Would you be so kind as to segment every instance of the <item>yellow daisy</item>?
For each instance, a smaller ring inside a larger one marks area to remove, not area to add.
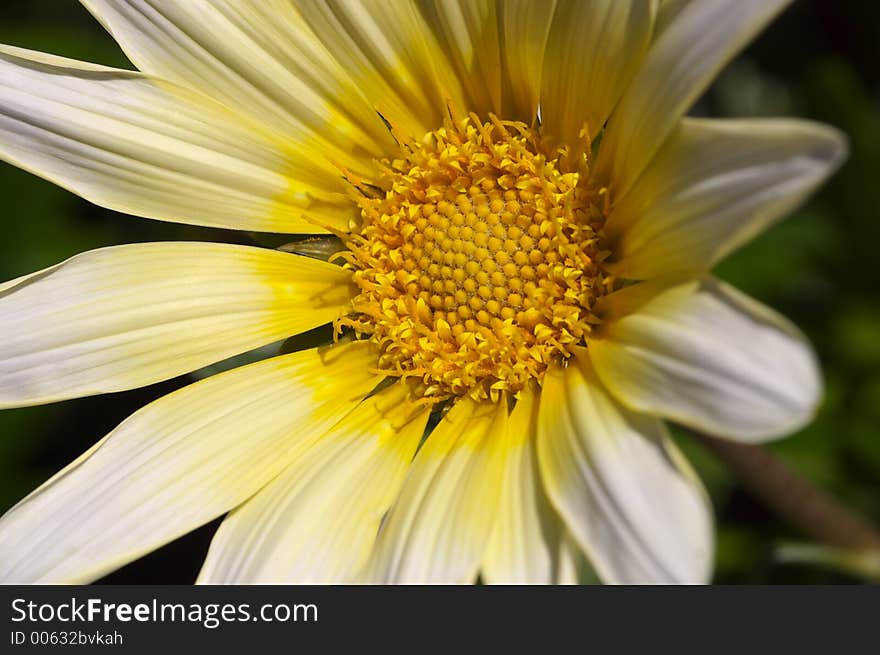
[[[754,442],[782,435],[809,422],[822,390],[811,348],[792,324],[708,275],[712,265],[796,206],[834,171],[846,154],[845,137],[830,127],[796,120],[700,120],[683,117],[717,72],[789,2],[782,0],[623,0],[537,1],[83,0],[141,72],[122,71],[6,46],[0,48],[0,157],[104,206],[139,216],[233,229],[301,235],[284,251],[210,243],[141,243],[92,251],[0,286],[0,407],[22,406],[149,385],[323,325],[333,325],[333,342],[253,363],[197,382],[140,410],[0,519],[0,579],[21,582],[88,582],[225,513],[198,579],[204,582],[575,582],[584,556],[604,582],[703,582],[712,574],[712,515],[703,489],[667,435],[664,418],[722,437]]]

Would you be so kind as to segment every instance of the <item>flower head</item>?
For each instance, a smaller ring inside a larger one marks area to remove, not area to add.
[[[121,71],[0,46],[0,156],[105,206],[142,216],[218,227],[299,234],[285,251],[205,242],[140,244],[93,251],[0,286],[0,406],[27,405],[148,385],[327,324],[327,344],[284,354],[206,378],[144,407],[0,519],[0,578],[15,581],[89,581],[224,513],[199,578],[207,582],[509,582],[569,582],[586,559],[606,582],[697,582],[709,579],[712,557],[711,513],[703,489],[665,431],[664,418],[723,437],[753,441],[784,435],[809,421],[822,388],[813,355],[796,327],[710,276],[713,264],[805,199],[841,163],[846,140],[830,127],[794,120],[697,120],[683,116],[720,68],[788,3],[783,0],[313,2],[84,0],[142,72]]]
[[[390,162],[376,197],[361,198],[362,220],[349,241],[350,253],[342,253],[353,270],[353,281],[361,291],[352,302],[354,313],[337,321],[371,337],[381,352],[379,368],[391,376],[422,379],[414,394],[439,401],[467,394],[477,400],[498,400],[503,392],[518,394],[533,380],[538,381],[551,363],[571,356],[570,348],[580,344],[598,321],[591,311],[596,300],[613,287],[612,277],[603,269],[600,236],[604,223],[603,190],[590,188],[588,161],[584,156],[569,163],[567,149],[547,149],[538,132],[519,122],[503,123],[495,117],[483,124],[474,116],[447,125],[426,137],[425,142],[405,146],[405,157]]]

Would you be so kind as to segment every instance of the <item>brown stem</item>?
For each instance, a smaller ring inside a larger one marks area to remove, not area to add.
[[[817,540],[831,546],[854,550],[880,550],[880,531],[866,519],[842,504],[793,469],[779,457],[761,446],[739,443],[690,432],[701,442],[708,447],[723,461],[742,483],[746,489],[794,527]]]

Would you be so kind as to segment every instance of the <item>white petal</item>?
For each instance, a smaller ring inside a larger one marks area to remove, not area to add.
[[[90,581],[162,545],[238,505],[273,478],[331,426],[357,405],[377,381],[366,369],[375,365],[375,352],[363,343],[291,354],[219,374],[160,399],[131,416],[93,448],[30,495],[0,519],[0,581],[26,583],[81,583]]]
[[[503,481],[507,403],[478,403],[465,396],[458,400],[429,436],[415,458],[397,502],[392,508],[380,531],[376,546],[364,574],[364,581],[375,583],[435,584],[440,583],[470,584],[476,577],[481,558],[492,530]]]
[[[496,3],[492,0],[429,0],[421,4],[421,9],[438,40],[438,44],[446,56],[461,81],[468,98],[466,109],[477,112],[485,121],[489,113],[502,114],[502,68]]]
[[[540,403],[538,429],[538,455],[546,491],[590,559],[600,578],[607,583],[641,584],[650,583],[701,583],[709,580],[713,551],[711,511],[704,491],[673,446],[661,421],[629,412],[612,399],[591,370],[588,358],[579,353],[585,362],[572,363],[565,369],[554,367],[545,376]]]
[[[0,298],[2,298],[4,292],[22,284],[27,280],[41,276],[53,270],[56,267],[48,267],[38,271],[18,277],[8,281],[0,283]]]
[[[488,584],[555,584],[576,582],[578,549],[572,549],[564,526],[546,496],[539,476],[536,450],[538,399],[538,392],[524,392],[508,420],[508,446],[505,478],[493,533],[485,552],[481,568],[482,577]]]
[[[291,3],[274,0],[190,0],[183,2],[157,2],[153,0],[82,0],[89,10],[104,24],[138,69],[144,72],[195,89],[291,138],[297,135],[319,137],[335,159],[363,175],[363,165],[393,146],[393,141],[370,102],[332,55],[332,44],[323,45],[308,28]]]
[[[673,288],[650,298],[630,314],[626,295],[639,293],[640,284],[607,297],[607,319],[598,339],[589,341],[589,352],[601,380],[626,404],[636,410],[658,414],[713,435],[747,441],[759,441],[793,432],[810,421],[821,396],[822,383],[813,352],[801,333],[782,317],[724,284],[710,279]]]
[[[544,56],[541,101],[544,133],[571,145],[578,142],[581,129],[587,127],[589,137],[595,138],[638,69],[650,42],[657,3],[652,0],[577,0],[558,2]]]
[[[598,164],[599,176],[609,180],[614,200],[622,198],[666,139],[681,117],[706,88],[721,68],[764,28],[792,0],[699,0],[674,9],[675,15],[652,45],[638,73],[616,109],[602,142]]]
[[[508,0],[498,5],[503,31],[503,60],[507,73],[505,80],[510,92],[509,110],[505,112],[505,117],[530,124],[535,118],[540,97],[545,50],[556,5],[556,0],[547,0],[540,2],[529,0]]]
[[[164,380],[332,321],[349,307],[348,273],[337,266],[287,253],[238,245],[176,242],[125,245],[86,252],[32,276],[0,292],[0,407],[29,405],[132,388]]]
[[[691,0],[659,0],[659,4],[655,26],[655,39],[659,37],[674,21]]]
[[[276,232],[323,232],[325,224],[347,230],[348,218],[357,214],[339,169],[327,161],[317,144],[301,143],[249,122],[214,101],[178,86],[133,72],[110,69],[7,46],[0,46],[0,157],[106,207],[139,216],[236,229]]]
[[[416,138],[443,125],[449,102],[461,109],[466,107],[464,92],[445,51],[440,46],[431,28],[413,0],[362,0],[355,2],[344,0],[294,0],[304,20],[385,118],[406,137]]]
[[[632,279],[645,279],[662,275],[691,274],[708,270],[723,257],[796,207],[840,166],[847,152],[846,137],[833,128],[812,122],[791,120],[707,120],[685,119],[620,204],[615,207],[606,227],[606,234],[615,241],[613,273]]]
[[[563,524],[563,531],[556,556],[558,563],[554,580],[554,585],[600,584],[601,582],[586,559],[583,551],[575,538]]]
[[[397,384],[365,401],[333,428],[271,483],[226,518],[214,538],[199,579],[203,583],[264,583],[327,584],[351,582],[370,554],[383,517],[396,498],[425,428],[429,411],[424,405],[420,408],[407,401],[407,386]]]

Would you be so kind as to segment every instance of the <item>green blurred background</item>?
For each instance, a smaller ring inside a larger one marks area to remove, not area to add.
[[[693,112],[713,116],[796,116],[821,120],[840,127],[851,137],[851,158],[837,176],[808,205],[723,263],[717,274],[792,318],[812,338],[823,365],[828,390],[816,422],[803,431],[770,447],[796,469],[852,507],[880,523],[880,276],[877,271],[880,239],[880,3],[861,0],[801,0],[725,71]],[[0,192],[3,230],[0,239],[0,280],[11,279],[92,248],[138,241],[191,239],[247,242],[242,235],[133,218],[98,208],[38,178],[0,162]],[[139,390],[42,407],[0,411],[0,513],[5,510],[140,406],[188,382],[186,377]],[[860,580],[825,564],[786,563],[777,555],[780,544],[806,541],[750,497],[709,452],[684,437],[680,442],[704,479],[716,509],[718,524],[717,583],[846,583]],[[0,3],[0,42],[119,67],[131,67],[105,31],[73,0],[32,0]],[[192,582],[216,522],[107,577],[105,582]]]

